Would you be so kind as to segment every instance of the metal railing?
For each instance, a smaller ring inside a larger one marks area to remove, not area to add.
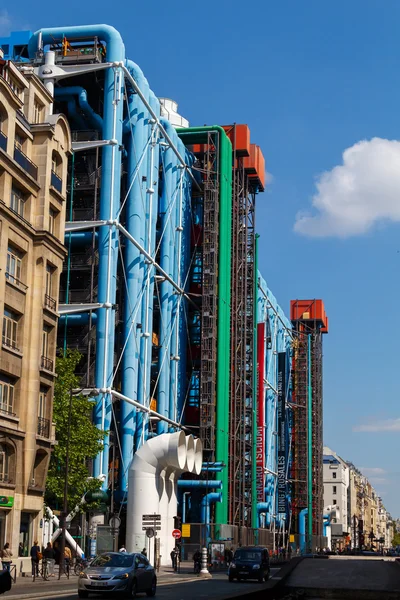
[[[28,286],[9,272],[6,272],[5,275],[6,279],[13,284],[25,291],[28,289]]]
[[[4,150],[6,153],[7,149],[7,141],[8,139],[6,135],[1,131],[0,132],[0,148]]]
[[[9,407],[4,404],[1,404],[0,402],[0,418],[2,413],[3,414],[15,417],[16,415],[16,413]]]
[[[50,436],[50,420],[42,417],[38,417],[37,432],[38,435],[42,437],[49,438]]]
[[[41,368],[51,372],[53,372],[54,361],[44,356],[41,356]]]
[[[52,169],[51,174],[51,185],[60,193],[62,193],[62,180]]]
[[[45,307],[53,311],[56,311],[56,300],[54,299],[50,296],[46,294],[45,293],[44,302]]]
[[[15,145],[14,150],[14,160],[27,172],[35,179],[37,179],[38,173],[38,167],[19,149],[17,145]]]
[[[2,339],[2,345],[6,347],[7,348],[9,348],[18,352],[22,352],[21,351],[16,344],[17,343],[11,340],[7,340],[4,336]]]

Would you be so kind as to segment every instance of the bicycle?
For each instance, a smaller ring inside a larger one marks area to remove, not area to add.
[[[77,558],[75,562],[74,569],[75,576],[76,575],[78,575],[89,565],[90,561],[86,559],[81,558]]]
[[[46,559],[42,559],[41,563],[42,563],[40,567],[40,560],[37,565],[37,567],[35,564],[33,571],[32,578],[33,576],[33,581],[35,581],[36,577],[41,577],[46,581],[50,580],[49,579],[48,564]]]

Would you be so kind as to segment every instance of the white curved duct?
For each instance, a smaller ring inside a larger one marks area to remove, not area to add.
[[[176,493],[177,481],[182,472],[200,472],[202,463],[202,445],[197,444],[192,435],[186,436],[183,431],[170,434],[163,434],[153,438],[144,443],[134,456],[129,472],[128,480],[126,546],[128,552],[141,551],[146,545],[146,535],[142,528],[143,514],[161,514],[161,531],[156,533],[160,540],[161,564],[167,564],[169,560],[169,548],[173,547],[172,531],[174,527],[173,519],[177,511],[177,497]]]
[[[195,460],[194,471],[196,475],[200,475],[201,471],[202,471],[203,457],[203,446],[202,442],[200,438],[195,439]]]

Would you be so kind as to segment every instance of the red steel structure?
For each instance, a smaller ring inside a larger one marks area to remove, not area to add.
[[[291,474],[292,490],[292,531],[299,534],[299,514],[302,509],[312,506],[312,524],[307,528],[313,539],[308,542],[313,547],[320,545],[320,538],[323,534],[323,397],[322,374],[322,335],[328,332],[328,320],[322,300],[313,300],[292,300],[290,313],[294,335],[292,370],[293,388],[292,392],[293,412]],[[311,405],[311,415],[309,410]]]

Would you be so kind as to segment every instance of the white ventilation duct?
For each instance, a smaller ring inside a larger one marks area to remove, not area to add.
[[[147,441],[135,454],[129,471],[128,482],[126,544],[128,552],[141,551],[146,545],[146,537],[142,524],[143,514],[161,514],[161,531],[157,532],[160,542],[161,564],[167,564],[169,560],[169,555],[174,543],[172,536],[172,531],[174,527],[174,517],[177,513],[177,480],[183,472],[200,473],[202,462],[202,445],[200,440],[194,440],[193,435],[186,436],[183,431],[170,434],[162,434]]]
[[[172,125],[176,128],[184,128],[189,127],[189,121],[183,117],[177,112],[178,106],[177,102],[171,99],[167,98],[158,98],[161,106],[161,116],[167,118]]]

